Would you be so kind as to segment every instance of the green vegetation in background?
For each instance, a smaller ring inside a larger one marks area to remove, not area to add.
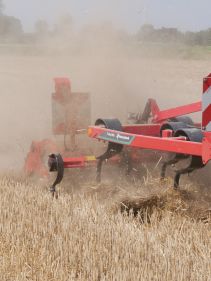
[[[142,25],[136,34],[130,34],[126,31],[117,29],[109,22],[104,22],[94,25],[89,25],[85,26],[76,32],[71,15],[67,14],[59,18],[53,28],[50,28],[48,23],[44,20],[39,20],[35,23],[34,32],[28,33],[24,32],[21,21],[19,19],[4,14],[3,0],[0,0],[0,54],[19,54],[38,55],[42,54],[46,55],[46,45],[48,48],[47,52],[51,54],[59,53],[64,54],[70,53],[76,55],[83,53],[84,47],[89,51],[90,55],[92,55],[93,50],[97,49],[105,51],[106,49],[114,51],[115,55],[119,55],[118,48],[130,55],[138,55],[146,57],[177,57],[187,59],[206,59],[211,57],[211,28],[197,32],[182,32],[175,28],[167,28],[163,27],[159,29],[154,28],[151,24]],[[96,55],[94,51],[93,55]]]

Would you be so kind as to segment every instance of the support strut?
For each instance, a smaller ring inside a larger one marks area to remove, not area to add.
[[[50,193],[51,192],[53,197],[56,196],[56,186],[62,181],[64,173],[64,163],[61,155],[59,154],[51,154],[49,157],[48,164],[50,173],[51,172],[57,172],[57,175],[55,180],[53,184],[50,189]]]
[[[188,167],[178,170],[176,172],[174,179],[174,187],[176,190],[179,186],[179,183],[181,175],[188,174],[192,173],[194,171],[203,167],[204,167],[204,165],[202,161],[202,158],[197,156],[190,156],[191,160],[189,165],[188,166]]]
[[[163,162],[163,164],[161,168],[161,173],[160,177],[162,181],[166,176],[166,171],[168,166],[173,165],[177,163],[181,160],[185,159],[189,157],[188,155],[180,154],[174,154],[172,158],[168,160]]]
[[[98,162],[97,163],[96,180],[98,183],[102,181],[101,180],[102,166],[104,161],[109,159],[118,154],[121,153],[122,149],[123,149],[123,145],[115,143],[109,142],[108,145],[106,152],[101,155],[97,157]],[[122,126],[119,120],[117,119],[99,119],[95,122],[95,126],[98,126],[118,131],[122,131]]]
[[[103,154],[101,156],[97,157],[98,162],[97,163],[96,181],[99,183],[101,182],[101,180],[102,166],[104,161],[109,159],[118,154],[121,153],[123,146],[121,145],[109,142],[108,145],[107,151]]]
[[[174,187],[176,190],[179,186],[179,183],[181,175],[188,174],[192,173],[193,171],[201,168],[204,167],[203,160],[202,162],[202,157],[191,155],[190,156],[183,154],[176,154],[175,159],[174,157],[175,162],[171,164],[175,164],[179,161],[185,159],[190,159],[190,161],[187,167],[177,170],[174,178]],[[186,137],[187,141],[198,142],[202,142],[203,138],[203,134],[201,130],[197,128],[184,128],[176,131],[174,135],[176,136],[174,137],[182,136]],[[163,168],[164,170],[166,169],[164,168]]]

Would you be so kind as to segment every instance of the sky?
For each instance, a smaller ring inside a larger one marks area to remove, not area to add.
[[[211,27],[211,0],[3,0],[4,6],[5,6],[4,13],[19,18],[22,22],[25,31],[33,31],[34,24],[37,20],[44,19],[52,26],[60,16],[68,13],[72,16],[76,27],[80,27],[88,23],[93,23],[101,21],[109,21],[119,28],[123,28],[131,32],[136,32],[142,24],[148,23],[152,24],[156,27],[175,27],[183,31],[190,30],[197,31]]]

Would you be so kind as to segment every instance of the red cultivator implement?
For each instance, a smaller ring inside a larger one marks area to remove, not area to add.
[[[169,158],[163,161],[161,171],[161,178],[165,177],[167,166],[175,164],[185,159],[186,166],[176,170],[174,181],[174,187],[178,188],[181,175],[190,173],[205,166],[211,158],[211,73],[203,81],[203,90],[202,103],[199,102],[161,111],[156,103],[153,99],[149,99],[143,113],[129,116],[133,119],[134,124],[130,125],[122,125],[118,119],[98,119],[94,126],[88,126],[88,136],[108,143],[107,151],[97,158],[97,181],[101,181],[101,174],[103,162],[109,159],[116,159],[117,156],[125,161],[127,167],[126,172],[130,174],[134,162],[138,159],[141,163],[142,159],[138,152],[142,149],[146,154],[148,150],[154,150],[168,152]],[[63,177],[64,169],[73,167],[72,162],[73,158],[67,158],[63,155],[59,154],[51,154],[49,157],[49,164],[50,172],[57,171],[57,177],[51,189],[54,194],[57,183],[60,183]],[[202,124],[194,123],[191,118],[184,115],[202,111]]]
[[[56,153],[61,153],[66,160],[63,168],[81,168],[86,167],[87,163],[92,164],[96,161],[94,155],[84,156],[85,153],[90,153],[87,148],[83,148],[83,141],[87,138],[86,133],[88,125],[91,123],[91,109],[90,94],[78,92],[76,93],[71,91],[71,84],[68,78],[54,78],[55,86],[55,92],[51,95],[52,103],[52,132],[54,136],[54,139],[47,139],[40,141],[33,141],[29,152],[26,158],[24,168],[26,175],[31,176],[45,177],[49,175],[49,172],[47,164],[47,158],[49,154]]]

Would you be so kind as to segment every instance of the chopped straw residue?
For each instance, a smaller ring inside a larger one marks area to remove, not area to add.
[[[205,204],[200,204],[200,202],[195,199],[191,192],[184,190],[179,190],[169,189],[159,194],[146,196],[146,197],[137,196],[121,200],[120,204],[120,208],[122,212],[133,214],[135,216],[139,215],[143,219],[147,213],[147,220],[150,221],[150,217],[155,209],[158,211],[162,212],[163,210],[182,215],[186,216],[193,219],[203,221],[207,223],[210,222],[211,214],[211,209],[207,203],[203,202]]]

